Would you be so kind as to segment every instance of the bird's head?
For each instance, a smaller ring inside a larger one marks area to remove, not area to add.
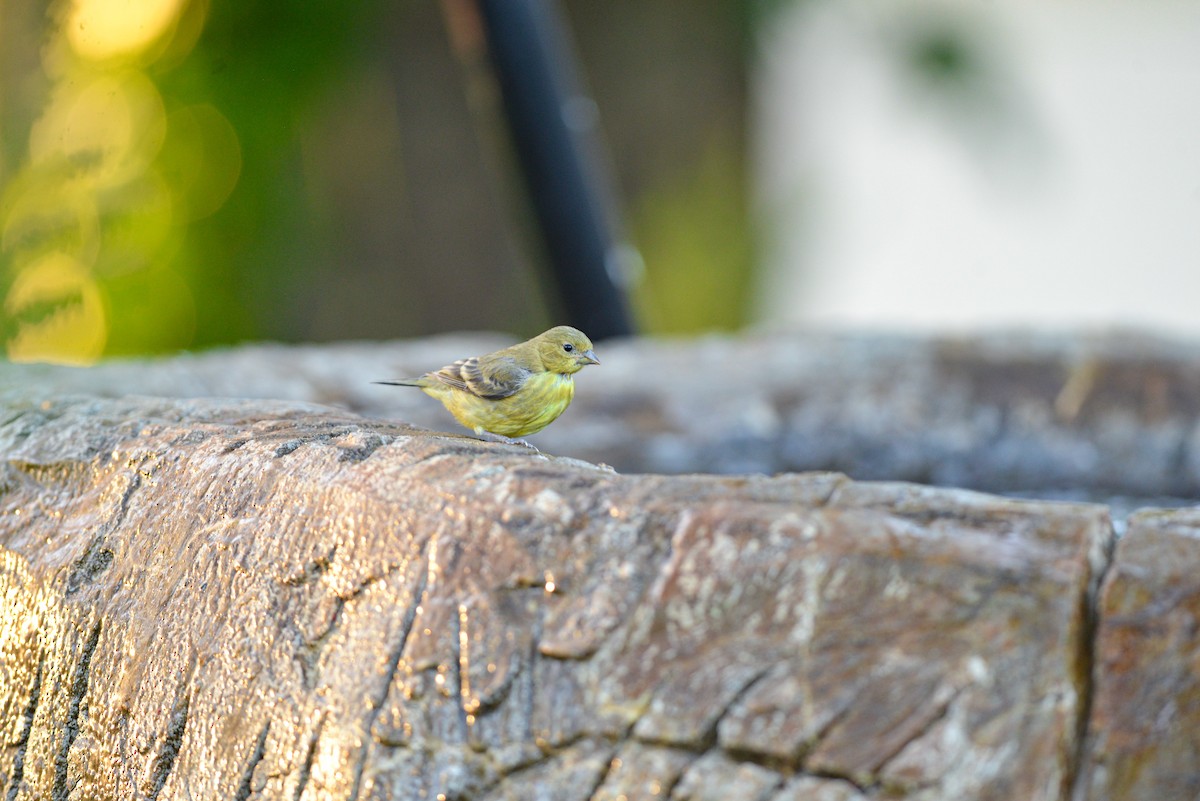
[[[593,345],[587,336],[577,329],[567,326],[559,326],[548,330],[531,341],[536,347],[544,367],[549,371],[564,374],[573,374],[587,365],[600,363],[593,351]]]

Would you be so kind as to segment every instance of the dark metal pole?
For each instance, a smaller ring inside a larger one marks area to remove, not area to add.
[[[632,320],[619,284],[633,249],[619,237],[615,202],[597,156],[595,103],[582,93],[571,49],[553,0],[478,0],[489,52],[499,84],[514,145],[542,233],[555,283],[569,322],[596,339],[633,334]]]

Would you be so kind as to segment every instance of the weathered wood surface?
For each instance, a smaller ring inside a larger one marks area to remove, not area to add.
[[[530,440],[549,452],[611,465],[621,472],[688,473],[767,473],[836,469],[858,479],[902,480],[1004,493],[1058,494],[1107,502],[1117,496],[1200,499],[1200,346],[1121,333],[1104,336],[992,336],[955,338],[773,334],[680,341],[631,340],[598,345],[602,365],[577,375],[576,401],[556,423]],[[226,397],[300,400],[336,406],[369,416],[400,419],[438,431],[462,432],[441,405],[417,391],[370,384],[373,379],[418,375],[462,356],[486,352],[514,341],[491,334],[384,343],[357,343],[304,347],[261,345],[146,362],[113,362],[89,370],[0,364],[0,385],[44,383],[61,391],[113,396]]]
[[[358,384],[333,375],[377,374],[381,346],[339,347],[318,360],[319,349],[237,352],[157,364],[108,365],[97,373],[0,366],[0,794],[13,799],[652,799],[1100,799],[1197,797],[1200,733],[1197,679],[1200,518],[1188,511],[1140,513],[1116,549],[1108,509],[1099,505],[1013,501],[959,490],[852,481],[835,473],[747,477],[626,475],[586,463],[289,401],[103,397],[168,381],[177,396],[283,375],[302,364],[329,371],[329,400],[344,402]],[[618,387],[600,385],[591,403],[637,417]],[[287,392],[317,398],[323,382],[298,369]],[[1187,399],[1181,394],[1158,419],[1182,427]],[[569,420],[560,421],[572,443],[591,423]]]
[[[1121,539],[1100,600],[1096,656],[1096,677],[1085,797],[1092,799],[1200,799],[1200,512],[1192,510],[1145,510],[1132,517],[1127,534]]]

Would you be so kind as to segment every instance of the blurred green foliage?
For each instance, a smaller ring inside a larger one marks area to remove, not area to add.
[[[647,264],[652,265],[633,293],[640,318],[649,322],[655,331],[669,333],[736,329],[744,323],[748,308],[754,249],[748,226],[741,150],[736,142],[713,141],[699,163],[673,181],[648,190],[630,210],[634,235]]]
[[[409,335],[449,329],[499,328],[530,334],[555,317],[537,287],[536,246],[511,233],[524,220],[494,98],[474,87],[447,42],[444,13],[456,0],[276,3],[217,0],[59,0],[44,17],[38,0],[1,0],[6,22],[0,34],[0,336],[9,358],[87,363],[103,356],[153,353],[266,338],[290,340]],[[630,229],[646,257],[645,277],[631,292],[647,331],[687,331],[738,327],[745,319],[752,264],[746,198],[743,136],[746,11],[732,0],[703,0],[681,27],[676,8],[625,0],[617,10],[602,0],[565,0],[602,113]]]
[[[190,225],[185,274],[196,295],[198,311],[193,345],[201,346],[273,335],[276,329],[272,311],[279,308],[277,297],[291,293],[322,265],[313,257],[331,250],[320,226],[311,224],[314,210],[299,168],[304,131],[323,97],[357,75],[370,51],[360,47],[385,5],[377,0],[353,3],[317,0],[303,3],[214,2],[199,45],[185,61],[159,79],[164,92],[182,104],[210,104],[224,115],[237,136],[242,155],[237,187],[219,213],[199,219]],[[224,151],[219,145],[201,161],[201,177]]]
[[[29,144],[19,159],[9,141],[0,216],[0,295],[4,300],[2,333],[11,358],[86,362],[101,355],[147,353],[261,337],[264,333],[261,294],[285,292],[313,262],[289,260],[288,253],[317,249],[302,192],[295,187],[300,134],[317,98],[352,72],[364,30],[383,4],[318,1],[301,4],[149,2],[145,5],[84,1],[58,4],[44,22],[45,45],[38,65],[45,87],[40,109],[34,102],[23,108],[26,130],[4,132]],[[155,35],[138,41],[126,32],[149,28]],[[22,82],[6,74],[7,97]]]

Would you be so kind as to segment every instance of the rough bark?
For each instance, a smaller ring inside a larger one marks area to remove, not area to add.
[[[838,470],[860,480],[904,480],[936,485],[1111,503],[1124,515],[1139,505],[1200,498],[1200,351],[1195,345],[1125,333],[1104,336],[1050,336],[918,337],[775,334],[698,340],[605,342],[597,349],[603,364],[578,374],[575,404],[558,421],[531,441],[550,452],[612,465],[621,472],[726,473]],[[403,420],[441,432],[462,431],[437,402],[414,390],[371,385],[372,380],[416,375],[459,358],[511,344],[512,338],[477,335],[388,343],[360,343],[291,348],[266,345],[146,362],[113,362],[90,370],[0,365],[0,384],[48,382],[60,390],[106,395],[256,397],[332,404],[359,413]]]
[[[1200,799],[1200,580],[1200,514],[1193,510],[1172,511],[1148,510],[1132,517],[1128,534],[1120,541],[1112,569],[1107,576],[1099,608],[1095,695],[1086,798],[1092,799]]]
[[[433,400],[367,382],[412,374],[503,341],[449,338],[416,343],[289,348],[262,346],[153,362],[110,363],[91,371],[0,364],[0,798],[23,799],[760,799],[774,801],[1193,798],[1200,794],[1200,709],[1197,699],[1199,517],[1193,511],[1141,511],[1113,550],[1127,507],[1009,500],[953,489],[854,481],[832,472],[772,476],[628,475],[589,463],[358,416],[385,413],[449,432],[455,426]],[[1200,374],[1190,347],[1142,340],[901,340],[807,337],[603,346],[603,366],[580,374],[576,405],[536,441],[546,450],[642,470],[783,470],[817,466],[1042,495],[1196,497],[1200,462],[1194,453]],[[213,399],[219,396],[287,397],[290,401]]]
[[[1062,799],[1077,771],[1089,679],[1089,603],[1112,533],[1104,507],[1020,502],[908,485],[858,484],[831,473],[748,478],[633,476],[507,446],[427,435],[409,428],[288,403],[78,399],[7,404],[0,443],[5,458],[0,591],[7,607],[0,639],[4,790],[9,798],[376,798],[380,799],[855,798],[884,792],[904,798]]]

